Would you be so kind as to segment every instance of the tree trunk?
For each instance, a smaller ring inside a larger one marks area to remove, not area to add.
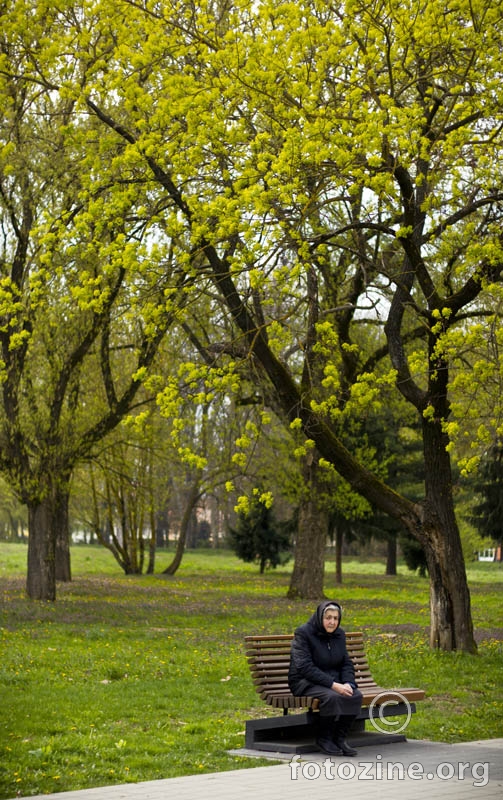
[[[156,547],[157,542],[156,519],[154,508],[153,498],[151,498],[150,527],[149,552],[149,557],[148,561],[147,574],[154,574],[155,567]]]
[[[343,581],[342,572],[342,551],[344,536],[344,532],[342,526],[337,526],[335,532],[335,581],[336,585],[341,585]]]
[[[387,540],[387,556],[386,569],[385,574],[389,576],[396,576],[397,572],[397,536],[390,536]]]
[[[193,510],[200,496],[200,483],[201,477],[199,473],[190,489],[180,528],[180,532],[177,543],[174,558],[162,574],[174,575],[181,564],[184,552]]]
[[[29,537],[28,544],[28,563],[26,588],[29,599],[55,601],[56,597],[55,544],[55,537],[53,531],[52,499],[48,498],[42,502],[28,504]]]
[[[287,597],[293,598],[318,600],[324,597],[324,576],[327,534],[328,530],[328,514],[317,506],[316,499],[321,496],[317,489],[318,459],[311,454],[304,465],[304,478],[306,489],[306,495],[301,504],[299,510],[298,528],[294,551],[294,565]]]
[[[430,607],[431,613],[430,646],[446,650],[458,649],[474,653],[477,648],[474,640],[469,591],[460,535],[454,511],[450,458],[446,447],[447,441],[440,422],[424,420],[423,435],[426,475],[425,484],[426,492],[425,503],[424,536],[421,540],[425,551],[430,579]]]
[[[69,532],[69,490],[65,488],[56,491],[53,507],[53,528],[55,539],[55,572],[57,581],[67,582],[71,582],[70,530]]]
[[[430,646],[446,650],[460,649],[469,652],[476,652],[477,648],[473,636],[473,628],[470,610],[470,597],[463,560],[457,555],[452,547],[445,548],[445,530],[441,547],[437,545],[424,545],[430,578]]]

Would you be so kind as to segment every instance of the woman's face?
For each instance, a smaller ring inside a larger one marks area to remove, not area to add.
[[[334,609],[328,609],[323,616],[323,626],[325,630],[329,633],[334,632],[337,628],[339,624],[340,619],[339,612]]]

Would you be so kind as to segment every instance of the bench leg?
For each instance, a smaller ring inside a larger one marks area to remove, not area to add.
[[[350,734],[361,733],[365,731],[365,719],[362,719],[356,718],[351,725]]]

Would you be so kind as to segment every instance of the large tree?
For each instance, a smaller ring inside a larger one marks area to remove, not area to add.
[[[237,352],[247,354],[258,381],[280,409],[287,424],[301,430],[324,464],[333,466],[367,501],[399,520],[424,547],[431,583],[431,645],[447,649],[475,650],[468,589],[454,507],[450,451],[466,410],[460,395],[451,406],[451,379],[464,373],[463,351],[470,339],[483,340],[476,316],[493,314],[494,298],[501,293],[501,204],[503,197],[495,180],[502,145],[500,58],[503,29],[499,6],[490,0],[461,1],[448,11],[440,0],[363,2],[350,0],[335,7],[312,0],[281,4],[274,2],[124,3],[93,3],[64,10],[58,70],[30,49],[33,79],[74,100],[75,121],[91,113],[102,126],[100,149],[113,151],[111,182],[141,173],[163,221],[161,234],[172,236],[178,264],[203,292],[215,291],[232,327]],[[393,490],[345,445],[344,426],[386,399],[393,386],[415,411],[422,428],[425,480],[423,498],[415,502]],[[375,337],[361,336],[361,327],[374,329]],[[471,372],[472,386],[484,372]],[[222,357],[232,349],[219,343]]]
[[[56,68],[59,53],[47,54],[48,30],[56,37],[60,29],[55,8],[47,14],[32,5],[29,26],[23,14],[19,30],[16,13],[4,15],[0,37],[0,102],[3,110],[0,125],[0,383],[0,470],[28,510],[29,528],[27,591],[31,599],[55,600],[57,579],[69,579],[68,504],[71,477],[76,464],[88,458],[96,444],[119,423],[138,401],[138,391],[178,306],[177,284],[171,269],[168,250],[150,243],[156,231],[150,213],[128,213],[141,185],[130,175],[127,184],[109,170],[115,148],[100,151],[99,132],[91,119],[77,118],[73,100],[42,85],[32,59],[36,53],[61,76],[66,67]]]

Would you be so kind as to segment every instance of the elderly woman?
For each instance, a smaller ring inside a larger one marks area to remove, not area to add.
[[[338,602],[327,600],[320,604],[310,619],[296,630],[291,648],[291,659],[289,675],[289,683],[292,693],[297,696],[313,696],[319,700],[319,729],[316,743],[321,751],[330,755],[354,756],[358,753],[346,742],[346,736],[354,719],[359,713],[362,703],[362,695],[356,685],[354,667],[346,648],[346,639],[344,631],[340,628],[342,609]]]

